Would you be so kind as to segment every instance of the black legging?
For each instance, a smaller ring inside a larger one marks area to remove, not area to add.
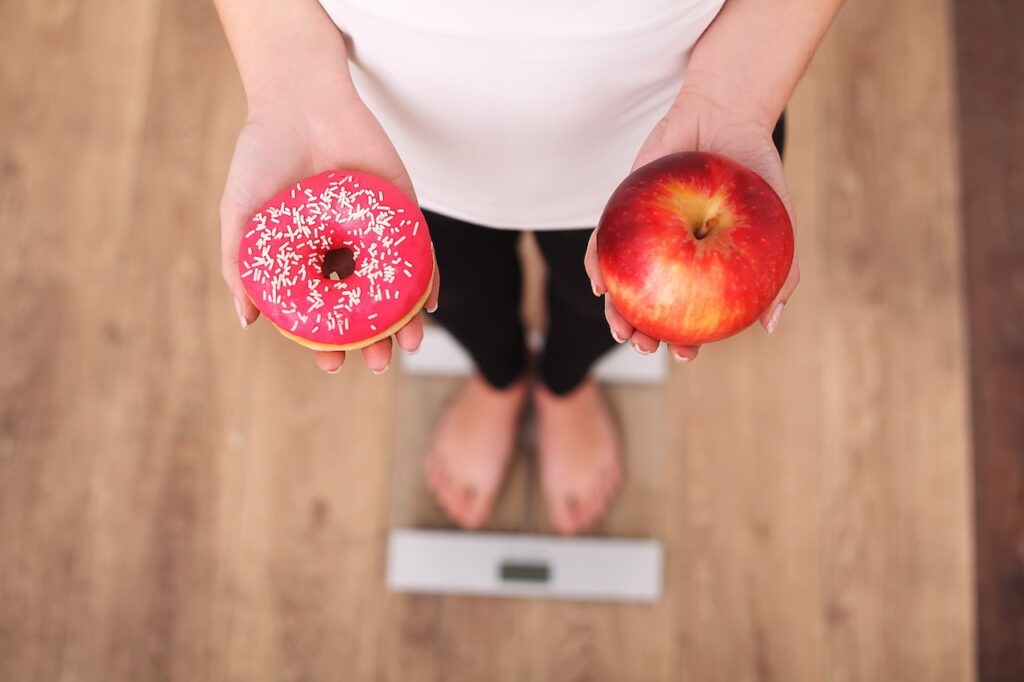
[[[524,330],[520,316],[522,291],[521,270],[517,249],[521,231],[485,227],[429,211],[424,211],[434,245],[442,281],[439,306],[434,316],[467,350],[486,381],[496,388],[506,388],[524,374],[526,363]],[[554,394],[565,395],[581,383],[596,360],[615,345],[604,317],[603,299],[594,296],[582,261],[592,229],[538,231],[534,234],[548,269],[546,288],[548,323],[546,342],[536,370],[540,379]],[[784,145],[785,123],[783,116],[773,130],[773,139],[781,154]]]
[[[496,388],[505,388],[523,375],[526,368],[524,330],[520,315],[522,280],[517,244],[522,232],[481,226],[429,211],[424,211],[434,245],[442,280],[439,306],[434,316],[467,350],[484,378]],[[538,377],[555,394],[567,394],[582,381],[596,359],[614,345],[603,312],[603,301],[593,295],[582,261],[592,229],[537,231],[535,237],[548,269],[546,288],[548,319],[546,342],[537,367]]]

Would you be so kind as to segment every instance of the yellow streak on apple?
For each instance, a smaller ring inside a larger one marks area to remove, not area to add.
[[[681,325],[699,335],[719,328],[722,321],[736,316],[731,306],[723,305],[717,293],[727,286],[723,257],[728,257],[732,246],[731,231],[743,225],[742,219],[729,209],[729,186],[720,186],[713,194],[675,183],[665,184],[656,204],[677,218],[687,241],[692,241],[696,260],[713,259],[695,270],[693,265],[669,254],[657,256],[642,285],[635,293],[655,292],[653,299],[633,309],[643,311],[643,318],[653,323],[673,314],[679,315],[678,301],[686,301]],[[694,234],[708,222],[712,222],[709,233],[700,240]]]

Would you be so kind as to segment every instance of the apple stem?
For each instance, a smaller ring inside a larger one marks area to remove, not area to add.
[[[710,234],[717,225],[717,218],[711,217],[702,222],[693,233],[695,238],[698,240],[702,240]]]

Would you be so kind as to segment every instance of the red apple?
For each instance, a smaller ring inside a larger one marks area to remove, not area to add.
[[[765,180],[749,169],[721,155],[699,152],[684,152],[665,156],[634,171],[615,189],[598,224],[597,247],[600,267],[608,290],[617,309],[638,331],[672,344],[695,345],[716,341],[738,333],[756,320],[772,302],[788,276],[795,250],[792,226],[783,202]]]

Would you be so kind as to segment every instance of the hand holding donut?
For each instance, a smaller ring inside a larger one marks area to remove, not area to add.
[[[346,83],[333,83],[329,81],[318,83],[316,96],[304,97],[300,107],[290,95],[250,107],[249,120],[239,136],[220,207],[222,274],[233,295],[238,316],[243,329],[254,322],[260,313],[247,290],[240,271],[239,248],[253,218],[265,203],[281,191],[305,178],[334,169],[350,169],[376,176],[395,186],[415,202],[415,194],[403,164],[379,123]],[[365,362],[376,374],[386,370],[391,360],[392,344],[390,334],[361,349]],[[422,319],[415,314],[409,319],[403,319],[394,334],[399,346],[410,352],[417,351],[423,336]],[[340,346],[335,343],[322,344],[306,343],[314,349],[315,363],[330,374],[339,371],[345,359],[345,351],[322,349]],[[437,305],[438,277],[436,266],[429,273],[429,291],[425,299],[425,308],[431,312]],[[290,331],[277,320],[271,320],[285,332]],[[313,320],[309,325],[320,333],[319,326]],[[323,328],[326,334],[328,321],[324,317]],[[381,289],[380,296],[392,293]]]

